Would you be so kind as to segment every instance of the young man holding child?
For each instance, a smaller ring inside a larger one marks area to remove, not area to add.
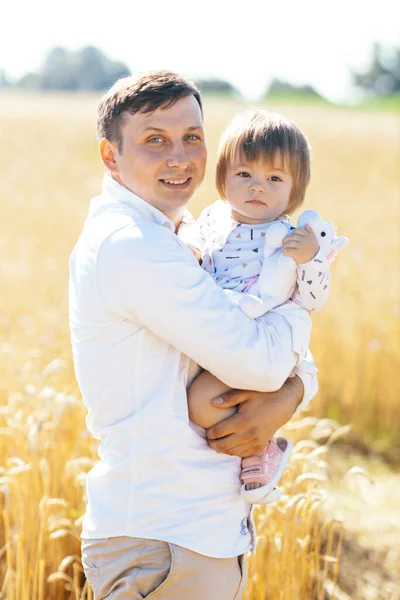
[[[76,375],[88,413],[87,423],[93,437],[100,440],[99,462],[87,476],[87,508],[83,525],[82,560],[87,577],[97,599],[233,600],[242,598],[245,582],[245,554],[254,544],[249,518],[249,505],[239,496],[240,459],[261,451],[275,431],[317,392],[316,371],[311,357],[296,366],[290,327],[278,309],[258,319],[247,318],[238,306],[232,305],[224,291],[214,283],[179,236],[179,229],[191,218],[184,209],[204,178],[206,155],[201,99],[197,88],[187,79],[173,73],[155,72],[120,80],[102,99],[97,116],[101,156],[106,169],[101,195],[91,201],[89,216],[70,260],[70,322]],[[202,367],[233,389],[218,406],[240,406],[240,412],[205,431],[206,438],[189,422],[186,391]],[[285,380],[295,366],[296,377]]]

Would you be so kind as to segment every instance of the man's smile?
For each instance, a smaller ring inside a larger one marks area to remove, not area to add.
[[[183,190],[188,188],[193,178],[189,177],[185,177],[187,178],[179,178],[181,179],[173,178],[169,178],[161,179],[159,180],[164,187],[176,190]]]

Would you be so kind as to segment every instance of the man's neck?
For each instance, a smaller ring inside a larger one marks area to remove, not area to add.
[[[171,213],[169,212],[161,211],[165,216],[171,220],[175,227],[175,233],[177,233],[180,224],[182,220],[183,212],[183,208],[178,210]],[[135,192],[126,186],[118,175],[111,173],[111,177],[119,184],[127,189],[133,193],[136,194]],[[143,197],[142,200],[146,201]]]
[[[183,210],[182,208],[178,213],[174,213],[173,215],[163,212],[163,214],[171,220],[175,227],[175,233],[177,233],[177,232],[182,220],[182,216]]]

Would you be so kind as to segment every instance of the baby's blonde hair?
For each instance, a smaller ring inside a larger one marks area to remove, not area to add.
[[[272,164],[277,154],[280,156],[293,179],[293,183],[288,206],[285,211],[286,214],[291,214],[303,203],[305,194],[310,178],[310,147],[306,137],[294,123],[277,113],[268,113],[262,110],[256,110],[243,113],[234,118],[222,135],[218,150],[216,176],[216,187],[221,197],[226,200],[226,179],[228,168],[235,160],[254,161],[261,159]]]

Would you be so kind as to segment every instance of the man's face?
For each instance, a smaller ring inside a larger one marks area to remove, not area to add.
[[[190,95],[179,100],[168,108],[159,108],[149,113],[124,114],[121,128],[122,138],[122,147],[120,153],[116,144],[113,144],[115,167],[111,171],[116,180],[173,220],[179,219],[182,209],[188,202],[204,178],[207,154],[200,108],[194,96]]]

